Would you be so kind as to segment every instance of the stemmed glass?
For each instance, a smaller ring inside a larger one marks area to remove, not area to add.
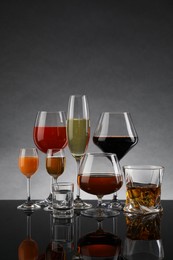
[[[113,217],[118,215],[120,211],[113,210],[102,206],[102,199],[104,195],[110,194],[120,189],[123,183],[123,177],[118,160],[116,154],[104,153],[87,153],[83,158],[80,165],[78,176],[78,184],[81,189],[86,192],[90,194],[96,195],[98,199],[98,203],[96,208],[93,208],[82,211],[81,214],[90,217],[94,217],[100,220],[106,217]]]
[[[38,243],[34,240],[32,239],[31,234],[31,215],[33,212],[26,211],[25,213],[27,216],[27,234],[26,238],[22,241],[21,242],[18,248],[18,259],[21,260],[29,259],[31,260],[38,259],[39,254],[39,250]]]
[[[33,137],[35,144],[39,150],[45,154],[47,154],[47,150],[50,149],[55,149],[59,150],[65,148],[67,144],[66,127],[66,116],[64,111],[57,111],[51,112],[43,111],[39,111],[37,114],[33,131]],[[48,197],[44,200],[39,202],[39,204],[43,206],[47,206],[52,200],[52,192],[50,187],[50,192]],[[50,181],[52,185],[52,176]]]
[[[46,157],[46,169],[48,173],[52,178],[56,184],[58,177],[63,174],[65,167],[66,163],[66,159],[65,154],[63,149],[60,150],[56,149],[48,149]],[[44,210],[51,211],[52,211],[52,201],[51,201],[48,206],[44,208]],[[51,194],[52,192],[52,184],[51,186]]]
[[[35,203],[31,200],[30,187],[30,179],[33,174],[35,174],[38,168],[39,164],[39,160],[38,153],[36,148],[21,148],[19,152],[18,162],[18,166],[21,172],[27,179],[27,200],[21,205],[17,207],[18,209],[27,210],[35,210],[40,209],[40,206],[36,203]]]
[[[69,99],[68,107],[67,120],[67,131],[68,145],[71,153],[74,158],[75,158],[77,166],[77,174],[78,172],[81,158],[83,157],[86,151],[89,142],[90,134],[90,127],[89,110],[87,98],[85,95],[71,95]],[[91,205],[83,201],[80,197],[80,189],[77,184],[77,193],[76,197],[74,201],[74,208],[77,209],[83,209],[91,207]]]
[[[93,136],[93,140],[94,144],[98,146],[103,152],[114,153],[116,154],[119,161],[125,156],[130,149],[136,145],[138,141],[138,137],[133,123],[129,112],[103,112],[101,114]],[[121,202],[118,200],[117,193],[115,193],[111,202],[105,203],[108,207],[110,207],[121,210],[122,208]]]

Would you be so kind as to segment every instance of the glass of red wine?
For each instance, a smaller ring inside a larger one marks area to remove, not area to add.
[[[82,215],[89,217],[93,217],[100,221],[105,218],[117,216],[119,213],[119,211],[113,210],[102,206],[102,199],[104,195],[110,194],[120,189],[123,183],[123,178],[119,163],[116,154],[106,153],[86,153],[83,158],[80,165],[78,175],[78,184],[81,189],[89,194],[96,195],[98,199],[97,207],[88,209],[81,212]]]
[[[119,161],[128,153],[130,149],[136,145],[138,141],[138,137],[133,123],[129,112],[103,112],[100,116],[98,123],[94,132],[93,139],[94,144],[100,148],[103,152],[108,153],[114,153],[116,154]],[[114,193],[113,200],[105,204],[109,207],[121,210],[122,209],[122,205],[120,201],[118,200],[117,193]]]
[[[51,112],[43,111],[39,111],[37,114],[33,131],[33,136],[34,142],[38,149],[46,155],[48,150],[49,149],[53,149],[60,150],[66,147],[67,143],[66,126],[66,116],[64,111],[57,111]],[[50,192],[48,197],[44,200],[38,202],[39,204],[43,206],[47,206],[51,203],[52,199],[52,191],[51,187],[52,183],[52,177],[50,177],[51,179]]]

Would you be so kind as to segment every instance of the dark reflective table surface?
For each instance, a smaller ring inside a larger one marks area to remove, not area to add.
[[[74,218],[70,220],[62,220],[54,219],[51,213],[43,210],[43,209],[36,211],[32,214],[25,214],[22,210],[17,210],[17,206],[23,201],[9,200],[0,200],[0,207],[1,211],[0,218],[1,242],[1,260],[19,259],[22,260],[35,260],[76,259],[81,259],[85,260],[92,259],[104,259],[108,260],[115,259],[138,259],[131,257],[124,257],[125,252],[131,254],[134,249],[137,242],[141,244],[140,240],[153,241],[161,241],[164,252],[164,259],[169,260],[173,259],[172,253],[173,243],[173,201],[161,201],[164,209],[162,216],[151,217],[148,219],[143,219],[125,216],[123,212],[115,218],[110,218],[103,220],[100,224],[96,219],[89,218],[76,214]],[[95,206],[95,201],[91,201]],[[160,258],[151,258],[155,260]],[[148,258],[143,258],[147,260]]]

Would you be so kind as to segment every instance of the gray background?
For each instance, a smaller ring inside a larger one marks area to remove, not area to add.
[[[162,189],[162,199],[173,199],[173,183],[172,162],[173,150],[172,146],[173,124],[173,92],[172,88],[173,82],[173,5],[172,1],[133,1],[92,0],[84,1],[43,1],[39,0],[21,1],[1,0],[0,7],[0,95],[1,99],[0,112],[0,199],[22,199],[26,197],[26,180],[17,167],[18,149],[22,147],[33,146],[32,131],[37,110],[67,110],[68,99],[70,94],[86,94],[90,103],[91,125],[91,137],[100,113],[104,111],[130,111],[139,137],[139,143],[121,160],[121,165],[128,164],[147,164],[164,165],[165,173]],[[31,179],[32,198],[45,198],[49,191],[49,177],[45,169],[44,155],[40,153],[40,166],[38,171]],[[71,180],[75,182],[75,161],[66,147],[67,167],[61,180]],[[90,139],[88,151],[99,151]],[[125,186],[118,193],[120,198],[125,198]],[[85,193],[82,193],[83,198],[96,198]]]

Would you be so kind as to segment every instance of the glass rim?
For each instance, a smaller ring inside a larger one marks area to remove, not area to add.
[[[160,169],[164,170],[164,166],[156,165],[151,165],[147,164],[149,165],[141,164],[143,165],[125,165],[121,167],[124,169],[139,170],[159,170],[157,169],[162,170]]]
[[[117,153],[100,152],[88,152],[87,154],[86,152],[84,156],[89,155],[103,155],[101,156],[105,155],[108,156],[112,156],[112,155],[116,157],[118,161],[118,158],[116,154]]]
[[[130,112],[126,111],[106,111],[104,112],[100,113],[102,114],[130,114]]]
[[[74,183],[72,182],[63,182],[65,181],[61,182],[53,183],[52,186],[69,186],[67,185],[71,186],[74,186]]]
[[[67,113],[63,110],[59,110],[51,111],[41,110],[36,113]]]

